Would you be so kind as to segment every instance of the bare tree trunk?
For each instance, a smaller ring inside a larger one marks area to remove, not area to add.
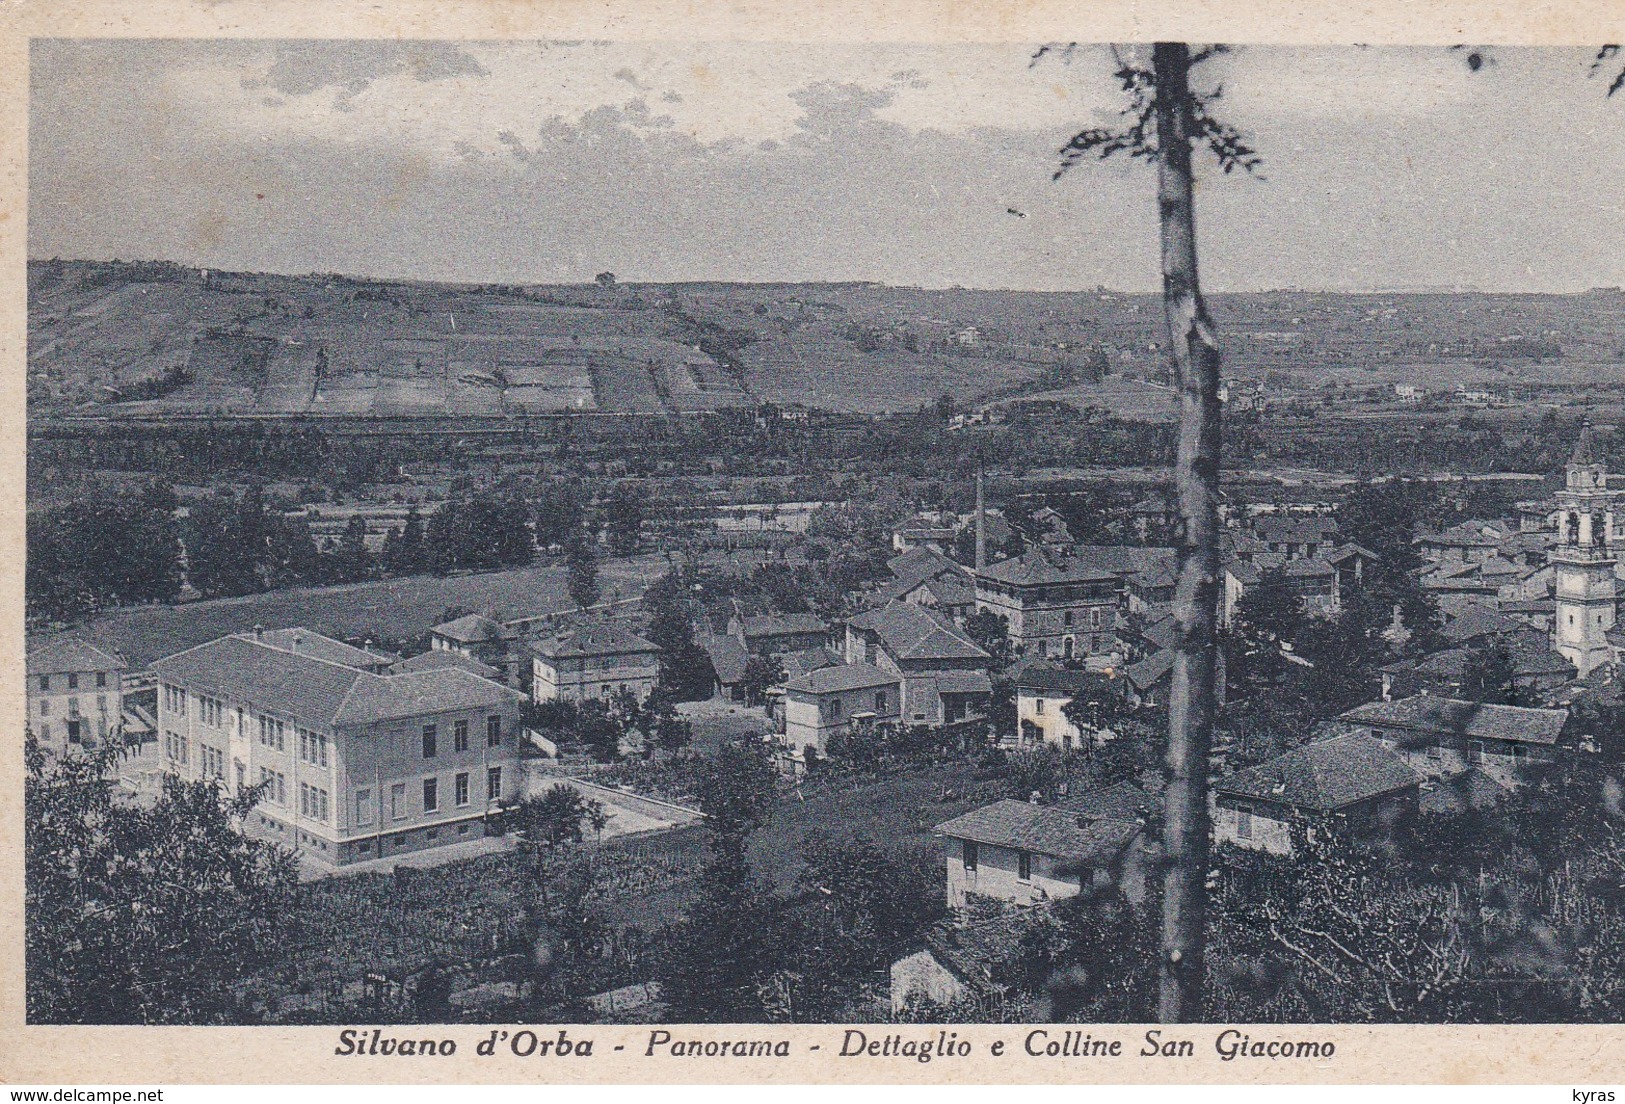
[[[1184,43],[1157,43],[1153,52],[1158,155],[1158,191],[1166,322],[1180,405],[1175,481],[1178,501],[1178,579],[1172,608],[1177,632],[1170,693],[1163,842],[1164,874],[1159,1019],[1163,1022],[1191,1022],[1202,1017],[1206,880],[1209,853],[1208,758],[1216,712],[1215,672],[1219,547],[1217,504],[1220,456],[1219,349],[1199,287],[1193,198],[1192,143],[1194,124],[1189,82],[1190,51]]]

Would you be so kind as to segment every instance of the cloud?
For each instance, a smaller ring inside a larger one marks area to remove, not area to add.
[[[244,75],[243,86],[250,89],[268,86],[288,96],[305,96],[334,87],[352,98],[378,80],[401,73],[420,83],[470,76],[485,76],[489,73],[479,61],[454,42],[336,41],[282,41],[274,45],[274,56],[263,77]]]
[[[1143,164],[1094,163],[1053,184],[1056,151],[1073,131],[1117,106],[1106,51],[1085,47],[1070,64],[1028,65],[1030,46],[838,46],[805,44],[73,42],[34,43],[30,121],[30,248],[33,255],[162,257],[214,267],[504,281],[586,279],[607,268],[629,279],[872,279],[913,284],[1024,287],[1156,286],[1153,179]],[[1621,283],[1625,227],[1613,185],[1625,169],[1623,108],[1585,78],[1585,57],[1562,52],[1499,51],[1495,70],[1471,76],[1445,51],[1317,51],[1247,47],[1211,75],[1226,82],[1225,117],[1252,135],[1265,157],[1268,182],[1204,178],[1199,197],[1205,268],[1215,288],[1470,283],[1492,286],[1566,287]]]

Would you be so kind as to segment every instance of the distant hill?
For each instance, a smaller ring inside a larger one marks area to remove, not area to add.
[[[52,261],[29,264],[29,403],[33,416],[75,412],[402,415],[691,411],[774,402],[853,412],[910,411],[945,394],[964,404],[1039,394],[1154,417],[1166,393],[1153,386],[1164,374],[1160,303],[1148,295],[894,288],[868,284],[460,285],[202,271],[162,262]],[[1278,385],[1412,380],[1435,386],[1479,380],[1520,381],[1534,368],[1563,382],[1584,383],[1592,372],[1616,375],[1625,360],[1625,295],[1343,294],[1292,291],[1213,297],[1225,341],[1227,375],[1269,377]]]

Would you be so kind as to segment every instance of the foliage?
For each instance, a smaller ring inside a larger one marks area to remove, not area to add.
[[[605,510],[605,518],[610,547],[619,555],[629,555],[637,549],[644,518],[643,493],[634,483],[622,482],[615,486]]]
[[[69,619],[103,606],[127,602],[174,599],[181,589],[180,544],[173,491],[164,484],[154,483],[135,496],[94,495],[45,510],[30,510],[27,519],[26,606],[31,617]]]
[[[746,663],[742,679],[742,687],[748,704],[759,705],[765,700],[766,692],[769,688],[782,684],[785,677],[783,665],[776,657],[752,656]]]
[[[585,609],[598,603],[600,592],[597,576],[597,553],[592,543],[585,534],[578,530],[570,534],[566,547],[567,585],[571,599],[581,608]]]
[[[670,941],[661,966],[661,986],[676,1020],[699,1022],[749,1022],[765,1018],[764,982],[775,970],[783,948],[774,936],[776,905],[768,888],[753,876],[746,859],[746,843],[750,834],[766,820],[775,790],[776,773],[765,745],[754,742],[723,745],[715,758],[696,768],[695,793],[706,820],[708,859],[695,900]]]
[[[26,747],[25,818],[27,997],[29,1021],[53,1023],[239,1023],[245,1014],[234,998],[233,984],[276,951],[275,926],[294,892],[294,870],[290,855],[270,844],[245,838],[235,825],[259,799],[257,788],[227,799],[214,782],[184,782],[169,776],[157,803],[146,810],[115,800],[103,777],[116,763],[117,751],[48,763],[31,737]]]
[[[969,638],[992,657],[992,665],[995,670],[1001,670],[1010,664],[1012,657],[1012,646],[1009,634],[1009,619],[988,609],[979,608],[964,620],[964,631]]]
[[[432,564],[439,570],[463,569],[484,570],[526,565],[534,560],[534,541],[529,527],[530,509],[516,496],[500,495],[493,491],[449,499],[434,514],[428,523],[425,538]]]

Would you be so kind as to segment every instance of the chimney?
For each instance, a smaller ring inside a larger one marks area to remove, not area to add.
[[[978,572],[986,567],[985,508],[984,475],[982,463],[979,457],[976,478],[975,556],[975,567]]]
[[[255,641],[263,641],[264,631],[262,624],[256,623],[253,628],[253,633]]]
[[[295,632],[291,639],[291,646],[290,650],[296,653],[298,652],[303,641],[303,637],[302,632]]]

